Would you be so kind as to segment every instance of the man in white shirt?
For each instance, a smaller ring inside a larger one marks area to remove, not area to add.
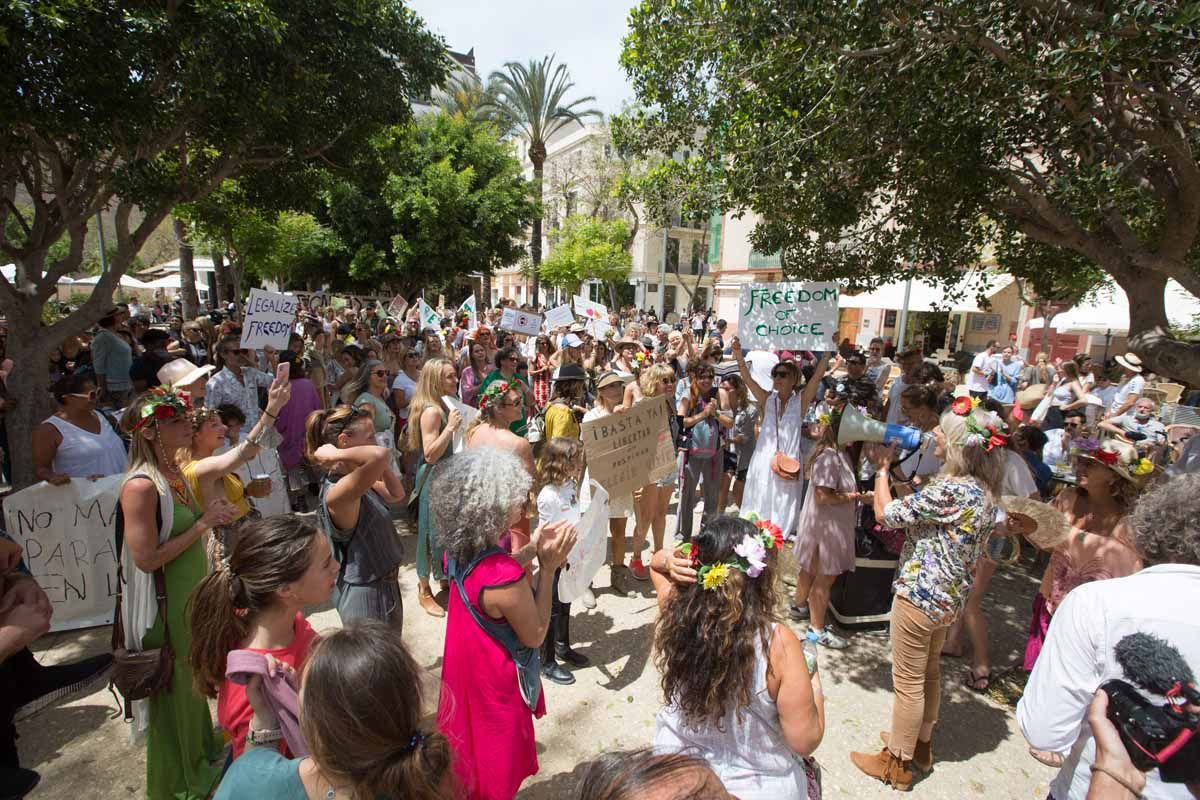
[[[1130,633],[1149,633],[1175,646],[1194,672],[1200,672],[1200,621],[1195,612],[1196,598],[1200,596],[1200,541],[1194,533],[1194,519],[1200,511],[1200,475],[1187,475],[1169,480],[1141,497],[1129,520],[1136,547],[1149,567],[1129,577],[1089,582],[1070,591],[1055,611],[1048,634],[1017,710],[1017,720],[1032,749],[1066,756],[1051,789],[1052,800],[1083,800],[1087,795],[1096,748],[1085,715],[1095,692],[1109,678],[1128,679],[1115,657],[1114,646]],[[1185,785],[1163,783],[1156,769],[1147,774],[1143,797],[1153,800],[1183,800],[1192,796]]]
[[[991,378],[995,371],[994,358],[994,353],[997,342],[993,340],[989,340],[984,350],[977,354],[974,358],[966,383],[971,396],[980,400],[985,399],[991,387]]]
[[[1106,419],[1110,419],[1124,414],[1132,408],[1141,395],[1145,385],[1145,381],[1141,374],[1143,368],[1139,357],[1132,353],[1116,356],[1116,361],[1121,365],[1123,372],[1121,382],[1114,395]]]
[[[244,414],[246,421],[244,427],[248,430],[254,426],[262,412],[259,406],[258,389],[270,387],[274,376],[253,366],[255,359],[254,352],[240,347],[240,337],[235,334],[221,338],[218,353],[221,357],[222,369],[210,378],[206,386],[206,407],[216,408],[223,404],[233,404]],[[273,348],[266,354],[273,370],[278,355]]]
[[[907,349],[897,354],[901,373],[893,382],[888,394],[886,421],[890,424],[901,424],[905,422],[902,415],[900,396],[904,389],[916,382],[915,377],[916,371],[923,361],[922,350],[918,347],[910,345]]]
[[[893,363],[890,359],[883,357],[884,341],[881,337],[874,337],[868,345],[868,355],[866,365],[866,374],[868,378],[875,382],[878,395],[882,397]]]
[[[1043,449],[1042,458],[1046,465],[1054,469],[1055,465],[1068,459],[1071,439],[1082,437],[1085,420],[1084,412],[1079,409],[1073,409],[1065,412],[1063,428],[1043,431],[1047,438],[1047,442]]]

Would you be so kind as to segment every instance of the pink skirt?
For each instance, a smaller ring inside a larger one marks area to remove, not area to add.
[[[1044,644],[1051,617],[1046,606],[1046,598],[1039,592],[1033,600],[1030,628],[1025,651],[1023,666],[1025,671],[1032,671],[1037,659]]]

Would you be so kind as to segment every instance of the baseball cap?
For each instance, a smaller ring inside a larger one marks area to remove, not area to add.
[[[573,333],[569,333],[562,339],[562,347],[580,347],[584,344],[579,337]]]

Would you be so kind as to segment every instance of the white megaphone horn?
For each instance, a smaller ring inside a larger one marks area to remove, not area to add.
[[[916,428],[886,423],[865,416],[853,405],[847,404],[842,412],[838,436],[838,444],[843,445],[854,442],[870,442],[886,444],[896,443],[904,450],[917,450],[925,438],[931,435]]]

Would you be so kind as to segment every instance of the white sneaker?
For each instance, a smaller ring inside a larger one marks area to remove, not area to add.
[[[580,601],[586,609],[595,609],[597,605],[596,599],[590,587],[587,587],[580,596]]]

